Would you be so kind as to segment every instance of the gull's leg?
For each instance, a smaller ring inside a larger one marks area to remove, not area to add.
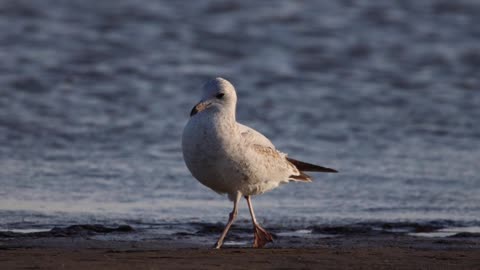
[[[259,225],[256,219],[251,201],[250,196],[245,196],[249,209],[254,227],[254,242],[253,247],[256,248],[261,248],[265,246],[268,242],[273,242],[273,239],[270,233],[269,233]]]
[[[227,224],[222,234],[217,242],[214,247],[217,249],[220,249],[223,244],[224,239],[226,236],[230,228],[234,221],[237,216],[238,210],[238,203],[241,197],[241,193],[239,192],[238,191],[233,201],[234,205],[232,212],[229,215],[229,219]]]

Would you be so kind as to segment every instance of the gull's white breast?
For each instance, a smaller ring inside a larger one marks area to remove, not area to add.
[[[254,130],[230,120],[221,114],[209,113],[205,112],[192,117],[184,129],[182,140],[182,148],[185,161],[188,168],[194,177],[206,186],[219,193],[235,194],[238,190],[244,195],[254,195],[262,193],[289,181],[289,176],[298,174],[298,170],[287,161],[284,154],[277,151],[268,139]]]

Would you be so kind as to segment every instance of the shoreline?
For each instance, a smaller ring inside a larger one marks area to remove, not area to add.
[[[221,269],[234,269],[289,269],[293,268],[312,269],[336,269],[340,268],[359,269],[480,269],[480,237],[475,236],[432,238],[395,234],[382,234],[368,235],[356,233],[323,238],[295,237],[277,237],[274,244],[262,249],[249,248],[251,239],[245,239],[248,243],[241,247],[229,245],[235,236],[227,237],[227,245],[219,250],[212,249],[209,241],[198,242],[198,236],[167,238],[162,237],[146,240],[128,240],[131,233],[117,233],[115,238],[124,240],[109,240],[104,233],[101,238],[94,235],[87,236],[83,235],[60,237],[26,237],[0,238],[0,269],[57,269],[61,268],[70,269]]]

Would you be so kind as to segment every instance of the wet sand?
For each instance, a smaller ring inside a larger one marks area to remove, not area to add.
[[[160,269],[288,269],[296,268],[309,269],[336,269],[340,268],[359,269],[480,269],[480,250],[421,250],[409,248],[392,248],[334,248],[302,249],[226,249],[222,250],[204,249],[176,249],[142,250],[135,249],[123,250],[118,250],[114,248],[88,249],[30,248],[19,248],[0,251],[0,263],[1,269]]]
[[[219,250],[210,249],[206,244],[193,243],[186,239],[138,241],[115,241],[97,240],[84,237],[38,238],[26,238],[6,239],[0,240],[0,269],[247,269],[367,269],[480,269],[480,242],[478,237],[436,238],[423,238],[407,236],[387,235],[367,236],[356,235],[319,239],[312,242],[308,239],[297,239],[297,247],[293,248],[288,246],[260,249],[229,247]],[[302,242],[305,242],[306,247],[302,247]]]

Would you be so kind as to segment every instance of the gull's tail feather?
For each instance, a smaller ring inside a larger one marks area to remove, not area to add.
[[[289,176],[290,180],[296,181],[311,182],[312,182],[312,181],[309,175],[306,174],[300,171],[298,172],[301,174],[297,175],[291,175]]]
[[[316,165],[300,161],[290,158],[287,157],[287,160],[291,163],[300,171],[307,171],[320,172],[333,173],[337,173],[338,171],[334,169],[329,168]],[[308,175],[301,173],[307,177],[305,180],[309,179]]]

